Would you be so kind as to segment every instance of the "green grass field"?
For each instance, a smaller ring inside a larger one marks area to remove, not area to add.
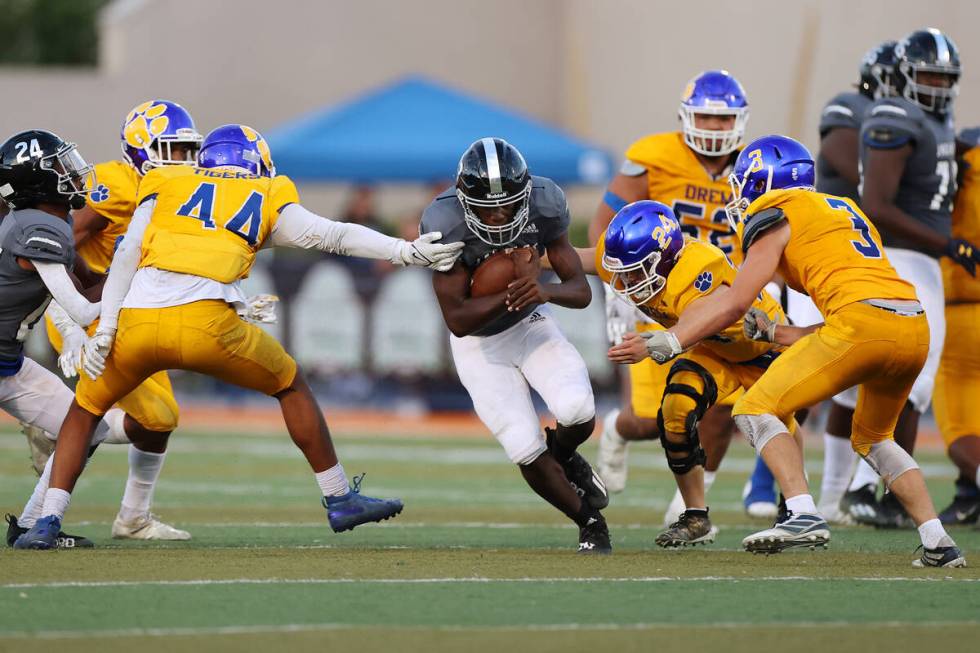
[[[913,531],[883,532],[860,528],[836,528],[830,550],[757,557],[740,551],[740,538],[766,524],[750,522],[741,512],[740,489],[752,460],[745,443],[735,445],[709,497],[720,533],[715,545],[690,551],[663,551],[652,544],[673,485],[656,444],[633,447],[630,485],[607,510],[616,553],[606,558],[575,555],[577,530],[528,490],[493,440],[360,437],[336,438],[348,475],[367,470],[366,494],[403,497],[407,508],[396,520],[338,535],[329,531],[310,470],[285,435],[241,435],[180,431],[174,438],[156,496],[156,512],[194,534],[192,542],[163,545],[110,540],[109,531],[125,481],[125,447],[102,447],[78,486],[68,518],[69,530],[93,537],[100,548],[90,551],[0,552],[0,651],[20,649],[41,637],[45,646],[68,645],[72,651],[159,650],[320,650],[332,646],[368,651],[499,650],[572,651],[648,651],[657,646],[730,652],[780,646],[866,651],[879,647],[900,650],[974,651],[980,630],[980,573],[977,568],[920,571],[909,566],[919,539]],[[22,436],[8,429],[0,433],[0,508],[18,513],[34,482]],[[920,456],[938,504],[949,501],[953,470],[937,453]],[[953,533],[974,564],[980,565],[980,531],[959,528]],[[818,483],[820,455],[810,455],[811,478]]]

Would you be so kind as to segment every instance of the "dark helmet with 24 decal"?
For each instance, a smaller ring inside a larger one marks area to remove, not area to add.
[[[64,140],[52,132],[41,130],[29,130],[14,135],[0,146],[0,197],[12,207],[18,209],[30,208],[39,203],[46,202],[66,205],[72,209],[84,208],[87,194],[94,186],[95,177],[93,167],[87,164],[79,153],[75,144]]]

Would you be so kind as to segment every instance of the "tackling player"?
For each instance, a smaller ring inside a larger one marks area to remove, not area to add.
[[[150,169],[140,184],[136,212],[116,253],[105,287],[99,327],[82,349],[82,375],[73,402],[59,434],[49,488],[44,497],[41,519],[14,543],[16,548],[50,549],[83,466],[85,449],[100,415],[155,373],[169,369],[189,369],[278,398],[288,431],[314,471],[331,527],[337,532],[395,516],[403,509],[401,500],[369,498],[359,493],[360,478],[350,487],[336,455],[323,415],[301,371],[275,338],[238,316],[245,300],[237,282],[249,274],[257,250],[266,245],[311,248],[439,269],[453,265],[460,246],[435,244],[440,234],[425,234],[412,243],[383,235],[358,225],[333,222],[313,214],[299,204],[297,190],[290,179],[276,175],[268,144],[256,131],[242,125],[225,125],[211,132],[203,142],[198,159],[200,167],[172,166]]]
[[[786,498],[787,510],[772,528],[747,536],[742,543],[748,551],[768,553],[791,547],[826,545],[831,533],[808,491],[801,449],[784,427],[784,420],[798,409],[815,404],[853,385],[859,388],[851,438],[853,448],[873,466],[915,521],[925,550],[913,566],[962,567],[967,562],[937,517],[922,474],[913,458],[894,441],[895,426],[929,351],[929,326],[913,286],[900,278],[886,256],[876,229],[850,200],[816,192],[813,187],[815,163],[806,148],[791,138],[768,135],[749,144],[737,160],[732,177],[733,201],[729,209],[746,257],[731,288],[720,288],[713,300],[691,307],[671,330],[653,333],[645,344],[655,359],[664,362],[736,322],[749,310],[752,318],[744,322],[747,336],[789,346],[738,401],[732,411],[737,424],[772,469]],[[774,324],[763,312],[750,310],[756,298],[776,272],[795,290],[809,294],[827,322],[805,328]]]
[[[595,425],[594,399],[586,365],[575,347],[564,337],[546,304],[552,303],[573,308],[585,308],[592,296],[577,256],[568,239],[569,212],[563,191],[550,179],[530,175],[522,154],[513,146],[500,138],[484,138],[473,143],[460,158],[456,186],[438,195],[422,214],[421,229],[442,231],[446,241],[463,244],[459,262],[449,271],[433,275],[433,287],[451,336],[450,345],[457,373],[472,399],[476,413],[493,434],[532,489],[579,526],[579,553],[610,553],[611,549],[606,522],[599,510],[609,503],[605,489],[576,448],[590,437]],[[485,258],[506,247],[533,247],[537,255],[546,254],[561,283],[542,283],[533,261],[506,290],[474,299],[469,292],[472,273]],[[535,389],[557,420],[557,429],[542,437],[540,422],[531,399],[530,386]]]

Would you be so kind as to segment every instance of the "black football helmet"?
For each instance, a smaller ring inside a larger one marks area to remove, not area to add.
[[[957,46],[947,35],[935,28],[929,28],[911,33],[895,46],[896,70],[895,80],[897,93],[929,112],[942,116],[948,113],[954,99],[958,93],[958,83],[961,72],[960,59]],[[951,77],[951,85],[947,87],[924,84],[917,78],[920,73],[939,73]]]
[[[896,59],[895,54],[896,41],[888,40],[874,47],[865,54],[859,68],[860,80],[858,84],[858,91],[872,100],[890,96],[895,94],[895,84],[894,80]]]
[[[456,194],[464,210],[465,221],[470,230],[482,241],[496,247],[505,246],[517,238],[529,221],[529,202],[532,185],[531,178],[524,158],[516,148],[501,138],[484,138],[475,142],[464,152],[459,163],[456,182]],[[476,212],[480,209],[490,209],[503,206],[509,209],[510,217],[507,222],[497,225],[486,223]]]
[[[87,194],[94,186],[95,177],[92,166],[88,165],[80,155],[75,144],[64,140],[55,134],[44,130],[29,130],[14,135],[0,146],[0,195],[12,208],[21,209],[31,207],[42,201],[66,205],[75,210],[84,207]]]

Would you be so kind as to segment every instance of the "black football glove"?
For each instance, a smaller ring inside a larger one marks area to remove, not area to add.
[[[947,243],[944,254],[962,267],[972,276],[976,277],[976,266],[980,261],[980,251],[973,244],[968,241],[959,239],[950,239]]]

